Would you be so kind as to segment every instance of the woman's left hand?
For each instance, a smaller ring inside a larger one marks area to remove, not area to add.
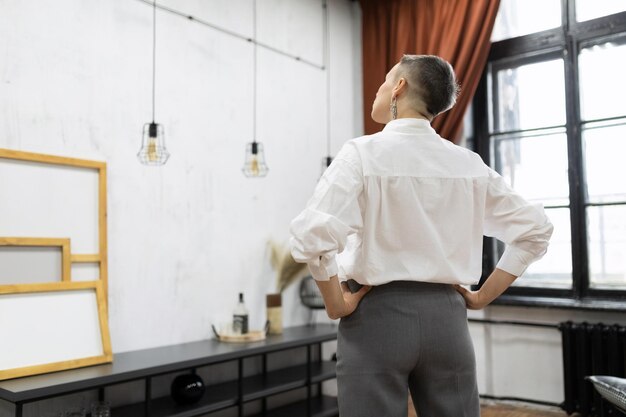
[[[364,296],[371,288],[371,286],[364,286],[358,291],[354,293],[350,292],[349,288],[345,282],[340,284],[337,275],[333,275],[328,281],[315,281],[322,295],[328,316],[332,319],[338,319],[349,315],[353,313]]]
[[[364,285],[357,292],[353,293],[350,290],[347,283],[344,280],[341,285],[342,292],[345,304],[345,309],[344,313],[341,317],[347,316],[353,313],[356,309],[358,305],[366,293],[370,291],[372,287]]]

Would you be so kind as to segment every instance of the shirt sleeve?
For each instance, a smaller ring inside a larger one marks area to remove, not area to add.
[[[354,145],[348,143],[342,149],[322,176],[316,187],[315,192],[303,211],[291,222],[290,229],[291,236],[290,241],[292,257],[298,262],[307,263],[312,276],[317,280],[325,281],[339,272],[335,256],[344,250],[349,235],[358,232],[362,227],[362,212],[359,203],[359,197],[363,190],[363,179],[360,159]]]
[[[506,244],[505,250],[497,265],[498,268],[516,276],[521,276],[530,264],[540,259],[546,252],[554,227],[548,218],[542,205],[529,203],[513,190],[499,174],[490,168],[489,173],[485,211],[484,235],[498,238]]]

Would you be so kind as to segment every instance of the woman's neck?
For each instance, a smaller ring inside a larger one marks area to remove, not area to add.
[[[402,112],[398,111],[398,113],[396,119],[408,118],[423,119],[428,121],[431,122],[432,120],[431,118],[420,112],[412,110],[412,111],[407,110]]]

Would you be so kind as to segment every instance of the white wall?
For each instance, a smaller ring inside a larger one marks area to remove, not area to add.
[[[137,0],[65,0],[54,2],[3,1],[0,8],[0,147],[101,160],[108,162],[110,323],[114,352],[120,352],[211,337],[210,324],[228,320],[238,292],[244,291],[251,314],[251,327],[259,327],[265,321],[264,294],[274,290],[274,277],[268,262],[267,239],[287,240],[289,221],[303,208],[320,174],[321,159],[326,153],[325,72],[259,47],[258,56],[258,140],[264,144],[271,173],[264,179],[246,179],[241,172],[245,143],[252,140],[252,47],[249,43],[163,11],[157,11],[157,121],[165,126],[167,145],[172,155],[166,166],[159,168],[141,166],[136,159],[143,124],[151,120],[151,6]],[[361,106],[354,98],[360,94],[360,39],[354,35],[354,4],[347,0],[331,1],[332,149],[334,154],[344,141],[360,134]],[[258,0],[258,41],[323,65],[323,12],[321,0]],[[252,36],[252,1],[166,0],[159,3],[246,36]],[[285,295],[285,325],[301,324],[308,319],[293,287]]]
[[[323,71],[259,47],[258,54],[258,140],[264,144],[270,172],[265,179],[246,179],[241,172],[245,143],[252,141],[252,44],[163,11],[157,11],[157,96],[156,121],[165,125],[167,145],[172,155],[165,167],[145,167],[136,160],[143,124],[151,120],[152,8],[139,0],[67,0],[44,2],[4,0],[0,4],[0,147],[106,161],[108,165],[109,297],[109,322],[114,353],[212,337],[210,325],[229,320],[239,292],[244,291],[253,329],[265,322],[265,294],[276,289],[266,246],[268,239],[287,241],[289,221],[304,207],[321,173],[321,160],[326,154],[326,75]],[[348,0],[330,1],[331,49],[332,154],[337,153],[343,142],[361,134],[361,53],[356,4]],[[323,65],[323,0],[258,0],[258,41]],[[252,0],[162,0],[161,4],[243,35],[252,36]],[[301,306],[295,284],[284,293],[284,326],[307,323],[309,311]]]

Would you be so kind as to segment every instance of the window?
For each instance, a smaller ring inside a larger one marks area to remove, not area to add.
[[[555,227],[549,250],[544,258],[530,267],[506,293],[510,299],[536,296],[542,298],[589,301],[626,299],[626,84],[622,81],[626,64],[626,0],[502,0],[493,35],[488,65],[474,100],[474,145],[481,155],[521,194],[531,202],[542,204]],[[502,243],[488,239],[485,248],[485,272],[492,270],[504,247]]]
[[[548,29],[556,28],[561,26],[561,0],[501,0],[498,14],[491,39],[493,42],[505,39],[537,32]],[[582,1],[589,3],[589,0]],[[541,9],[541,13],[536,12]]]
[[[626,10],[626,0],[576,0],[576,20],[580,22],[605,16],[620,12]]]
[[[459,145],[468,149],[473,150],[475,146],[474,143],[473,113],[473,106],[471,102],[467,109],[463,119],[463,128],[461,140]]]

